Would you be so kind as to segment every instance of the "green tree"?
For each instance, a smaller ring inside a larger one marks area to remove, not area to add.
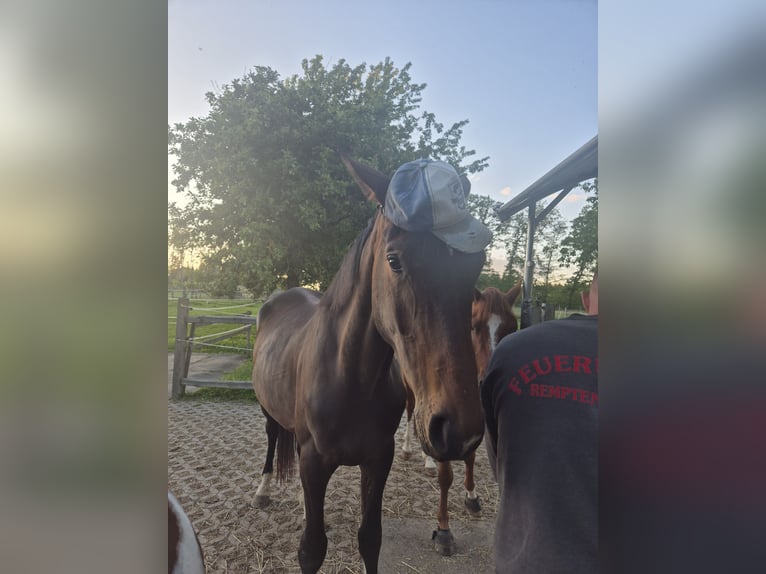
[[[552,260],[558,250],[560,241],[566,230],[566,223],[556,207],[535,227],[535,236],[533,246],[533,261],[535,261],[535,275],[542,279],[545,286],[549,284],[552,270]],[[523,279],[526,262],[526,252],[528,221],[528,211],[525,209],[513,215],[505,224],[503,239],[506,253],[506,264],[503,275],[504,279],[512,284],[516,284]],[[547,206],[547,202],[541,202],[535,211],[539,214]]]
[[[179,278],[188,275],[187,263],[187,256],[192,255],[196,245],[195,238],[192,232],[192,226],[188,219],[188,215],[173,202],[168,204],[168,265],[169,277],[172,273],[174,277]]]
[[[590,182],[584,182],[579,187],[587,194],[591,194],[587,199],[580,213],[572,222],[569,233],[562,241],[559,260],[562,267],[568,266],[573,268],[573,272],[567,281],[568,291],[567,303],[570,308],[573,303],[574,294],[584,288],[589,279],[589,275],[596,269],[598,261],[598,189],[597,178]]]
[[[552,275],[557,263],[555,259],[559,252],[562,240],[567,232],[567,225],[558,209],[554,208],[546,217],[537,230],[535,241],[535,266],[534,271],[541,284],[538,297],[541,301],[548,301]]]
[[[409,73],[410,63],[398,69],[390,59],[368,67],[364,64],[352,67],[344,60],[326,68],[321,55],[302,62],[302,73],[282,80],[274,69],[260,66],[207,97],[210,113],[169,128],[169,152],[176,157],[174,186],[191,200],[182,215],[206,253],[206,262],[219,270],[227,286],[237,282],[259,295],[281,286],[314,285],[327,287],[349,245],[373,210],[349,178],[338,156],[340,151],[389,173],[404,162],[423,156],[447,161],[463,173],[475,173],[487,166],[487,158],[466,161],[476,153],[459,145],[466,119],[446,128],[430,113],[418,111],[425,84],[413,83]]]
[[[522,280],[526,254],[526,239],[528,222],[526,209],[513,215],[505,224],[505,231],[506,265],[503,273],[503,277],[513,285]]]
[[[495,200],[488,196],[471,193],[467,199],[467,206],[472,215],[489,228],[492,233],[492,242],[487,247],[486,251],[487,255],[483,273],[493,274],[492,259],[491,254],[494,248],[504,248],[507,238],[507,225],[498,219],[495,209],[503,204]],[[492,283],[483,286],[490,286],[496,286]]]

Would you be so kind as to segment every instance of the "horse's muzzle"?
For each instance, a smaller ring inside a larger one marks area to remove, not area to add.
[[[440,462],[451,460],[462,460],[470,453],[477,448],[483,438],[483,432],[467,437],[456,430],[457,425],[453,424],[448,417],[443,414],[436,414],[431,417],[428,428],[428,439],[430,448],[428,454]]]

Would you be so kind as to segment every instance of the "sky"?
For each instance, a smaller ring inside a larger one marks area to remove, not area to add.
[[[350,65],[375,64],[389,56],[398,68],[410,62],[412,82],[426,84],[420,109],[432,112],[445,127],[467,118],[461,144],[477,151],[475,158],[489,156],[489,167],[472,177],[472,192],[507,202],[597,133],[597,1],[589,0],[504,1],[500,0],[343,1],[335,0],[232,1],[170,0],[168,4],[168,123],[172,124],[208,114],[204,94],[241,77],[255,65],[272,67],[284,78],[300,72],[301,61],[321,53],[328,67],[344,58]],[[584,201],[575,189],[558,208],[567,219],[577,216]],[[169,200],[182,202],[169,185]]]

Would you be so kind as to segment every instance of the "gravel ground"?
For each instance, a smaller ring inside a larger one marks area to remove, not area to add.
[[[188,400],[168,402],[168,484],[186,511],[199,534],[209,573],[298,573],[297,548],[302,529],[302,510],[299,500],[300,487],[297,477],[287,484],[272,484],[272,504],[265,508],[254,507],[253,501],[266,451],[265,421],[257,405],[234,402],[208,402]],[[422,458],[418,454],[406,461],[397,453],[384,493],[383,536],[380,563],[381,573],[430,574],[492,572],[491,545],[498,490],[489,473],[485,448],[482,444],[477,455],[476,470],[477,490],[484,506],[482,518],[471,518],[462,505],[463,464],[454,464],[455,480],[450,493],[451,527],[456,539],[458,552],[450,557],[441,557],[432,548],[431,533],[435,528],[439,492],[437,480],[424,472]],[[358,467],[341,467],[330,480],[326,501],[328,551],[320,573],[358,573],[362,571],[356,538],[360,515],[359,485],[360,475]],[[405,421],[404,416],[397,435],[397,445],[401,446]]]

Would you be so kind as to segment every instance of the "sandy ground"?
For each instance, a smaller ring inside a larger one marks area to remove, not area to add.
[[[265,508],[254,507],[253,500],[266,450],[264,419],[256,403],[208,402],[188,400],[168,402],[168,482],[198,531],[209,573],[298,573],[297,550],[302,528],[302,511],[299,501],[299,482],[297,478],[287,484],[274,486],[272,504]],[[435,477],[426,476],[419,453],[406,462],[397,454],[384,494],[383,539],[379,569],[382,573],[425,574],[492,572],[491,547],[498,489],[489,474],[485,448],[479,447],[476,466],[477,490],[484,506],[482,518],[471,518],[463,506],[463,464],[454,464],[455,480],[450,493],[451,526],[457,542],[457,554],[445,558],[433,551],[431,539],[438,501],[438,484]],[[357,573],[362,571],[356,538],[360,512],[358,467],[341,467],[330,481],[326,503],[328,551],[321,573]],[[401,445],[404,429],[404,419],[397,434],[397,445]]]

